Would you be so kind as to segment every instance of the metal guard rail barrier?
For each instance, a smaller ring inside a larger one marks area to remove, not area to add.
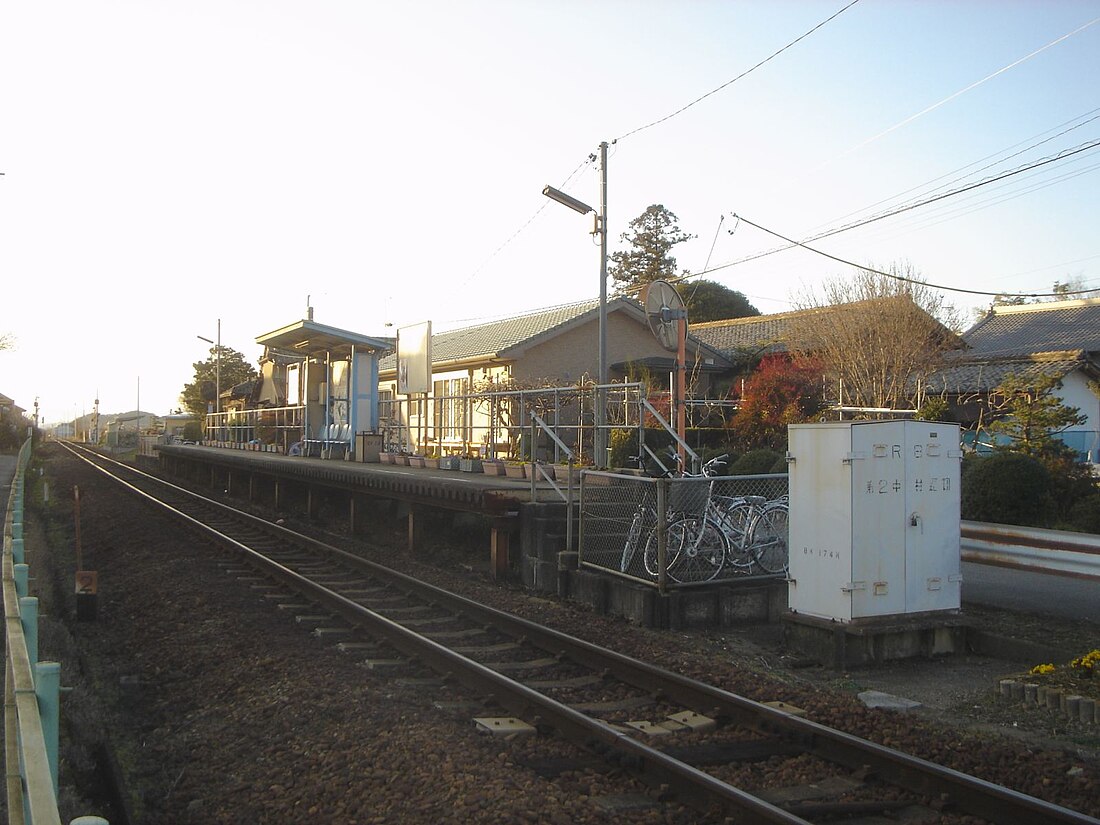
[[[57,804],[56,717],[59,674],[56,663],[37,663],[37,600],[25,598],[27,582],[22,546],[24,477],[30,458],[32,441],[28,438],[20,451],[5,518],[3,542],[3,586],[6,646],[5,711],[5,755],[8,821],[14,825],[61,825]],[[53,738],[52,755],[49,745]]]
[[[1100,578],[1100,535],[968,521],[961,521],[961,552],[963,561],[1084,578]]]

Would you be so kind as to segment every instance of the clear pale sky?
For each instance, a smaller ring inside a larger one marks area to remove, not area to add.
[[[5,3],[0,16],[0,327],[16,344],[0,354],[0,392],[52,422],[89,412],[97,392],[104,412],[124,411],[140,407],[167,414],[209,350],[220,317],[223,343],[257,359],[256,337],[304,317],[308,298],[319,322],[374,336],[429,318],[439,329],[597,296],[599,261],[587,219],[541,196],[547,183],[598,206],[598,170],[585,159],[609,140],[609,231],[613,252],[631,220],[652,203],[663,203],[696,238],[675,248],[679,266],[744,292],[762,312],[788,311],[798,294],[853,269],[797,248],[714,270],[780,245],[733,214],[799,240],[927,194],[934,187],[957,188],[1100,139],[1100,55],[1100,0],[1014,2],[862,0],[746,76],[731,81],[843,8],[847,1],[542,2],[95,2]],[[1046,292],[1059,279],[1100,287],[1100,147],[810,245],[859,264],[907,262],[932,284],[985,291]],[[990,298],[947,292],[947,300],[969,312]],[[665,122],[636,131],[714,92]]]

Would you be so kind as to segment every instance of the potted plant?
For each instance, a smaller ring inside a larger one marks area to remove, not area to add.
[[[408,456],[408,466],[415,468],[425,468],[425,456],[421,455],[414,455],[416,454]]]
[[[393,453],[388,451],[380,451],[378,455],[379,463],[384,464],[393,464]]]
[[[439,468],[445,470],[459,470],[460,457],[451,455],[453,456],[442,456],[439,460]]]
[[[505,464],[502,459],[492,458],[482,459],[483,474],[495,476],[501,476],[505,475]]]
[[[428,455],[424,459],[424,467],[428,469],[440,469],[440,457]]]
[[[533,465],[528,465],[528,471],[532,476],[538,480],[550,479],[551,480],[555,479],[555,465],[548,463],[538,462]]]
[[[518,479],[522,479],[526,478],[526,473],[525,464],[521,462],[510,461],[505,463],[505,473],[508,478]]]
[[[470,473],[482,473],[482,459],[475,457],[465,457],[460,459],[459,464],[460,471]]]

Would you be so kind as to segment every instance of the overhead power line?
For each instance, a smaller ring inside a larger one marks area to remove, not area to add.
[[[772,60],[830,22],[860,1],[852,0],[848,4],[789,43],[740,74],[671,113],[647,124],[634,129],[617,138],[613,143],[631,136],[672,119],[707,98],[715,94],[748,75]]]
[[[1091,20],[1072,31],[1039,48],[979,80],[974,82],[943,99],[908,117],[894,125],[852,147],[842,154],[838,158],[856,151],[896,130],[1005,72],[1019,65],[1033,57],[1090,27],[1100,21],[1100,17]]]
[[[1019,298],[1061,297],[1080,294],[1095,293],[1097,289],[1073,290],[1062,292],[1030,293],[1014,293],[982,291],[934,284],[886,272],[847,260],[815,248],[760,225],[739,215],[734,214],[736,219],[798,247],[827,258],[836,262],[905,283],[916,284],[945,291],[994,297]]]
[[[696,275],[705,274],[760,259],[807,243],[816,241],[858,228],[956,196],[1002,181],[1006,179],[1082,153],[1100,147],[1100,139],[1096,139],[1014,169],[953,190],[913,201],[837,228],[818,233],[801,241],[787,239],[788,245],[775,247],[717,266]],[[768,233],[783,238],[775,233]]]

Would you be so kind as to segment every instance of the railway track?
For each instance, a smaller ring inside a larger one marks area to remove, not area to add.
[[[296,611],[298,621],[375,668],[420,673],[427,669],[543,733],[557,733],[616,766],[638,774],[657,790],[719,817],[727,814],[739,823],[805,823],[874,815],[972,816],[993,823],[1097,823],[1096,819],[802,719],[791,708],[766,706],[482,605],[199,496],[72,445],[70,450],[146,499],[168,509],[191,528],[233,552],[224,565],[274,604]],[[512,724],[499,718],[482,721],[488,727]]]

